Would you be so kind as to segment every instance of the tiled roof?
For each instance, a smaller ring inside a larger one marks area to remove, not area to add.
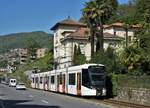
[[[74,20],[70,18],[66,19],[55,24],[51,29],[51,30],[55,30],[59,25],[66,25],[75,26],[86,27],[86,25],[77,21]]]
[[[109,25],[104,25],[104,28],[115,27],[124,27],[124,23],[118,22],[114,23],[113,23]],[[131,25],[131,28],[137,28],[142,27],[138,24],[134,25]]]
[[[88,39],[88,34],[85,34],[89,32],[89,29],[87,28],[79,28],[79,29],[67,36],[66,38],[80,39]],[[122,39],[118,36],[114,36],[114,34],[106,33],[104,33],[104,39],[109,39],[118,40]]]
[[[104,39],[108,39],[117,40],[121,40],[121,37],[117,36],[118,35],[111,34],[107,32],[105,32],[104,35]]]
[[[76,38],[74,37],[79,38],[88,38],[87,34],[85,33],[89,31],[87,28],[79,28],[79,29],[69,35],[69,37],[73,37]]]

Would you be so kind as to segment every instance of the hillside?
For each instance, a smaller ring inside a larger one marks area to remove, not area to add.
[[[40,31],[36,31],[34,32],[18,33],[11,34],[7,35],[0,36],[0,53],[8,51],[9,49],[18,48],[24,48],[28,45],[25,44],[27,44],[27,40],[31,39],[29,38],[35,39],[36,42],[39,43],[40,46],[43,47],[52,48],[53,46],[53,36],[54,35],[50,34]]]

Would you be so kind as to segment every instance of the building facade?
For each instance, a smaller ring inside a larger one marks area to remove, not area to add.
[[[22,64],[26,64],[27,62],[27,61],[29,54],[28,55],[29,52],[27,48],[19,48],[14,50],[18,52],[17,53],[19,59],[19,63]],[[45,56],[46,48],[37,48],[35,54],[36,52],[35,56],[36,55],[35,59],[36,58],[38,59],[44,57]]]
[[[91,58],[91,44],[89,40],[89,36],[88,34],[89,30],[87,28],[85,24],[79,22],[69,18],[55,24],[55,25],[50,29],[54,31],[54,58],[55,68],[59,69],[71,66],[72,65],[74,50],[74,46],[76,45],[81,48],[81,53],[85,55],[87,60],[90,60]],[[109,45],[113,45],[115,48],[119,48],[120,47],[118,43],[122,42],[126,37],[126,30],[123,25],[123,23],[113,23],[115,24],[108,25],[104,25],[104,49],[107,49]],[[130,41],[132,41],[134,37],[134,32],[136,28],[139,28],[136,26],[134,26],[129,29],[128,30],[128,34]]]
[[[19,60],[20,64],[26,64],[28,56],[28,50],[25,48],[19,48],[18,50]]]
[[[55,65],[58,65],[56,66],[59,70],[59,68],[69,67],[68,66],[72,65],[73,49],[73,42],[63,42],[63,39],[67,38],[71,33],[75,32],[78,28],[82,27],[86,27],[87,26],[83,24],[73,20],[69,18],[67,19],[62,21],[55,24],[55,25],[50,29],[54,31],[54,59]]]
[[[46,48],[40,48],[36,50],[36,55],[37,59],[44,57],[46,52]]]

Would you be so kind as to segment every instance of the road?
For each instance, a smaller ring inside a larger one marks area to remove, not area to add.
[[[8,87],[7,85],[1,84],[0,85],[0,108],[112,108],[111,106],[100,104],[83,99],[75,98],[77,97],[67,96],[63,95],[49,92],[37,90],[32,89],[24,90],[16,90],[16,89],[12,87]]]

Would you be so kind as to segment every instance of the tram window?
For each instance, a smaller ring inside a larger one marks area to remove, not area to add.
[[[75,73],[71,74],[69,74],[69,85],[75,85]]]
[[[42,82],[43,78],[44,77],[40,77],[40,82],[42,85],[43,80]]]
[[[35,83],[38,83],[38,77],[35,78]]]
[[[51,76],[51,84],[54,84],[55,80],[54,81],[54,76]]]
[[[89,74],[87,69],[83,69],[82,72],[82,85],[88,87],[90,85],[90,81]]]
[[[32,82],[34,83],[34,78],[32,78]]]
[[[60,84],[62,84],[62,73],[60,76]]]

